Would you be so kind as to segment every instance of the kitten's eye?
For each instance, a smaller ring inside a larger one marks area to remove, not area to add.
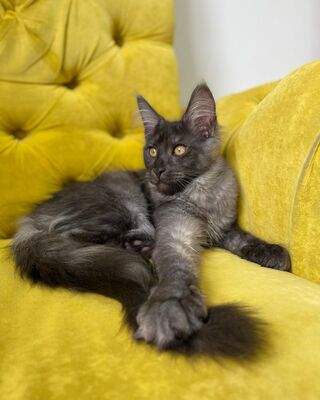
[[[181,156],[185,154],[186,150],[186,146],[182,145],[179,145],[175,147],[174,150],[174,154],[177,156]]]
[[[149,149],[149,155],[154,158],[157,156],[157,152],[156,148],[152,147],[150,148]]]

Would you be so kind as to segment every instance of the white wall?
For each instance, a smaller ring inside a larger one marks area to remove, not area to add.
[[[295,68],[302,64],[315,59],[320,59],[320,0],[175,0],[176,12],[176,27],[175,46],[177,54],[180,72],[180,82],[182,102],[185,106],[190,94],[196,83],[203,79],[207,81],[217,98],[223,95],[246,89],[255,85],[281,78]]]

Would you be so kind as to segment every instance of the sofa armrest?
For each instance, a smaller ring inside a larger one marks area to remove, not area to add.
[[[238,93],[225,96],[219,99],[217,103],[217,109],[218,121],[220,126],[222,143],[222,149],[224,150],[233,135],[243,124],[248,117],[271,91],[272,92],[279,82],[280,81],[274,81],[276,82],[267,83],[257,87]]]
[[[218,106],[218,115],[222,130],[222,142],[224,154],[235,171],[241,186],[241,199],[239,204],[240,222],[244,228],[271,242],[281,243],[289,249],[293,260],[293,272],[314,281],[320,282],[320,250],[318,245],[320,234],[320,202],[318,201],[320,192],[320,90],[320,62],[313,62],[298,69],[280,81],[261,86],[239,94],[228,96],[220,100]]]

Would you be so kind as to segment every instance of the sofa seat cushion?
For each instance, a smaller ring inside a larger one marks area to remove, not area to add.
[[[252,400],[276,400],[284,398],[294,400],[320,398],[320,384],[317,378],[320,367],[320,360],[318,356],[320,331],[320,289],[318,285],[288,273],[270,270],[245,261],[227,252],[220,250],[209,250],[204,253],[202,264],[202,286],[210,304],[240,302],[250,305],[268,324],[267,329],[269,340],[267,351],[255,361],[241,363],[227,360],[190,359],[159,352],[144,344],[135,343],[126,328],[121,326],[120,305],[115,301],[96,295],[49,289],[45,287],[33,287],[16,276],[7,249],[1,250],[0,271],[1,290],[0,295],[0,388],[1,398],[8,400],[59,400],[126,399],[147,400],[151,399]],[[3,246],[9,244],[3,240]]]

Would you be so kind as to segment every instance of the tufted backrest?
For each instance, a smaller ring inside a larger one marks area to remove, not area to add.
[[[0,237],[9,237],[14,231],[17,218],[29,211],[33,205],[46,198],[69,180],[90,178],[107,168],[136,168],[142,166],[142,130],[133,122],[136,109],[135,94],[140,93],[147,97],[167,118],[177,118],[180,113],[178,97],[176,61],[172,46],[173,13],[171,0],[0,0],[0,222]]]

